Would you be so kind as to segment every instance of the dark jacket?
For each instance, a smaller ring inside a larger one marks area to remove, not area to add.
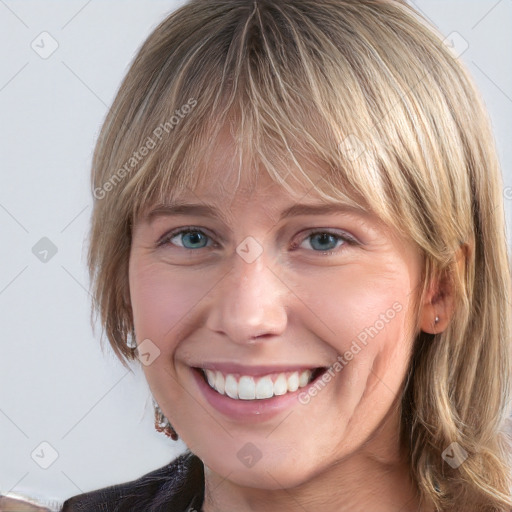
[[[196,456],[187,452],[165,466],[149,473],[133,481],[108,487],[71,497],[63,503],[61,512],[126,512],[130,511],[151,512],[201,512],[204,499],[204,467],[202,461]]]

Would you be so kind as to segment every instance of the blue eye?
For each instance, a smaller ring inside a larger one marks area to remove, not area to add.
[[[184,229],[178,232],[171,233],[163,238],[158,245],[164,245],[168,243],[187,249],[201,249],[207,246],[207,244],[209,237],[201,231],[196,229]],[[173,241],[177,238],[177,242]]]
[[[305,241],[310,241],[310,246],[316,251],[332,251],[343,245],[348,244],[350,245],[356,243],[347,235],[344,236],[339,234],[323,231],[311,233],[303,240]]]

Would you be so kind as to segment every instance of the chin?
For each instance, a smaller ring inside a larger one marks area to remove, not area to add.
[[[211,470],[239,486],[251,488],[274,490],[293,488],[298,486],[310,480],[315,475],[315,469],[295,460],[289,454],[286,459],[283,457],[273,457],[266,459],[263,457],[259,460],[251,467],[245,467],[236,459],[237,463],[231,464],[227,463],[225,453],[223,454],[217,454],[204,460],[206,466]],[[208,464],[209,459],[212,463]]]

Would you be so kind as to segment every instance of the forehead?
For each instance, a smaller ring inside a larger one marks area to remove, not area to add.
[[[237,123],[227,123],[217,126],[208,143],[199,154],[192,152],[196,158],[190,160],[194,165],[184,169],[187,176],[180,186],[177,181],[161,189],[161,193],[146,204],[140,216],[135,217],[135,223],[142,221],[150,222],[157,218],[172,216],[190,215],[220,219],[228,223],[235,223],[245,216],[261,220],[269,218],[273,220],[318,215],[347,215],[362,222],[367,222],[386,231],[389,226],[362,194],[347,185],[342,173],[338,173],[317,155],[306,152],[297,140],[288,147],[288,151],[270,151],[264,154],[252,150],[258,146],[249,138],[241,138]]]
[[[245,168],[240,169],[241,173],[235,172],[232,167],[224,165],[217,167],[213,164],[204,175],[202,180],[193,187],[187,187],[176,193],[167,201],[156,205],[147,212],[146,220],[150,221],[161,216],[189,215],[219,218],[226,222],[236,222],[246,215],[261,219],[269,217],[274,220],[301,216],[341,214],[376,223],[382,224],[375,214],[366,208],[333,198],[325,198],[314,186],[298,183],[291,187],[278,183],[263,169],[254,170]],[[319,174],[317,169],[313,169],[312,173]],[[225,176],[225,182],[220,178]]]
[[[381,217],[367,197],[367,191],[376,188],[367,186],[372,177],[366,166],[363,171],[367,178],[353,170],[346,172],[340,167],[339,159],[320,151],[316,151],[298,136],[281,140],[276,134],[267,133],[263,136],[250,129],[244,129],[245,124],[234,114],[220,120],[212,116],[200,129],[201,134],[189,135],[194,143],[181,145],[182,155],[178,158],[162,154],[160,165],[148,170],[148,180],[141,180],[142,199],[132,215],[132,224],[152,216],[155,211],[171,214],[179,205],[181,215],[185,210],[191,213],[190,205],[214,206],[218,216],[227,218],[241,213],[256,215],[260,212],[273,217],[287,210],[295,204],[310,205],[342,205],[356,213],[364,213]],[[317,213],[304,210],[293,215]],[[144,192],[147,183],[150,187]],[[208,215],[204,209],[202,215]]]
[[[261,201],[267,199],[273,202],[296,201],[306,196],[313,199],[321,197],[314,185],[319,184],[328,171],[327,167],[311,155],[306,157],[294,156],[295,160],[288,155],[278,155],[271,163],[277,170],[283,183],[278,183],[275,176],[271,175],[261,159],[244,158],[242,145],[237,143],[229,125],[225,125],[218,133],[212,146],[206,157],[199,162],[200,169],[196,170],[197,180],[182,189],[176,190],[169,196],[174,200],[191,200],[208,202],[229,201],[245,201],[249,198],[256,198]],[[304,172],[308,179],[304,179]]]
[[[267,202],[274,205],[297,201],[303,198],[320,199],[320,195],[312,186],[308,187],[293,176],[291,171],[286,179],[286,186],[275,181],[264,168],[250,168],[224,165],[220,166],[211,165],[194,186],[190,186],[172,195],[174,200],[213,203],[219,203],[221,207],[251,201],[260,202]]]

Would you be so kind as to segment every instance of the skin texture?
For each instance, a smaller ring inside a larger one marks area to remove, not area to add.
[[[204,461],[206,481],[205,511],[322,510],[388,512],[430,510],[424,503],[421,508],[398,439],[399,425],[398,402],[411,353],[416,316],[413,304],[420,282],[422,259],[419,250],[368,213],[346,212],[280,218],[281,211],[295,204],[317,204],[323,202],[314,191],[299,187],[293,196],[262,172],[254,190],[247,189],[243,168],[241,184],[236,188],[237,167],[232,160],[233,150],[229,136],[219,140],[217,153],[209,165],[211,179],[179,197],[184,202],[214,205],[222,215],[156,215],[139,219],[134,226],[129,269],[129,282],[137,342],[149,339],[161,352],[144,370],[153,395],[187,446]],[[395,313],[346,365],[306,405],[297,402],[266,422],[249,422],[225,416],[205,400],[190,369],[211,362],[233,362],[246,365],[301,365],[307,367],[328,367],[349,350],[358,335],[392,309]],[[421,329],[431,332],[436,314],[441,318],[435,329],[439,333],[448,321],[444,302],[432,303],[435,286],[419,310]],[[248,264],[236,251],[237,246],[249,235],[258,241],[263,251],[256,260]],[[335,239],[324,243],[332,255],[318,249],[311,232],[328,232],[343,236],[346,232],[358,241],[354,245]],[[242,464],[236,453],[250,442],[262,456],[252,468]],[[199,241],[180,235],[167,236],[164,244],[156,246],[166,233],[192,226],[205,234]]]

